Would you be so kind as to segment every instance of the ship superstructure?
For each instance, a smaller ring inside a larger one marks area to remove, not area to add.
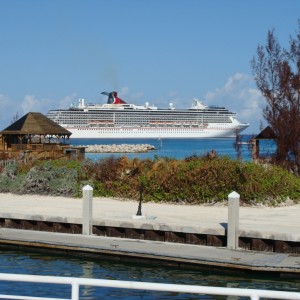
[[[46,116],[54,121],[71,132],[72,132],[72,138],[118,138],[122,139],[129,138],[202,138],[229,137],[234,137],[250,125],[247,123],[242,123],[237,120],[236,114],[223,107],[211,106],[203,105],[199,100],[194,99],[192,105],[189,109],[176,109],[171,102],[168,108],[162,109],[152,106],[147,103],[144,105],[136,105],[127,103],[118,97],[117,92],[101,93],[108,96],[107,104],[86,104],[84,99],[79,99],[77,103],[71,105],[69,109],[50,110]]]

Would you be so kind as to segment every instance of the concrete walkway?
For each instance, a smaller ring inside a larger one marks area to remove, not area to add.
[[[223,248],[140,240],[135,240],[71,234],[54,233],[0,228],[0,240],[5,240],[13,242],[18,241],[25,244],[42,243],[55,245],[61,248],[83,248],[102,253],[121,253],[131,256],[163,259],[180,262],[234,267],[243,269],[300,273],[300,255],[249,251],[241,250],[230,250]],[[115,226],[164,230],[168,229],[179,232],[187,232],[208,233],[224,235],[228,216],[228,210],[226,206],[198,206],[146,203],[142,205],[142,212],[146,219],[138,220],[133,218],[137,211],[138,203],[133,201],[123,201],[107,198],[93,198],[93,224],[98,225]],[[0,218],[9,218],[77,223],[82,223],[82,199],[60,197],[0,194]],[[240,229],[239,234],[246,237],[273,239],[288,241],[300,241],[300,205],[295,205],[274,208],[258,207],[240,207]]]
[[[205,233],[209,231],[223,235],[225,234],[225,228],[228,221],[228,210],[227,206],[207,206],[181,205],[146,203],[142,203],[142,214],[146,216],[144,220],[136,220],[131,217],[137,213],[138,206],[138,202],[130,201],[125,201],[108,198],[93,198],[93,221],[95,225],[101,224],[109,226],[118,226],[124,224],[132,224],[133,228],[137,226],[143,228],[163,229],[164,230],[168,227],[174,231]],[[239,235],[245,237],[274,239],[288,241],[300,241],[300,204],[296,205],[271,208],[273,207],[240,207],[239,216]],[[47,221],[54,220],[64,222],[82,222],[82,199],[46,196],[30,195],[17,195],[0,193],[0,217],[6,217],[24,219],[30,219]]]

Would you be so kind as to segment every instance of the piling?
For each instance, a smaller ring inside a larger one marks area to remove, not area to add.
[[[92,235],[92,215],[93,210],[92,207],[93,193],[93,189],[91,186],[87,185],[83,187],[83,207],[82,214],[83,212],[82,219],[82,234],[85,235]]]
[[[238,247],[239,235],[239,207],[240,195],[234,191],[228,195],[228,216],[227,237],[227,248],[230,249],[237,249]]]

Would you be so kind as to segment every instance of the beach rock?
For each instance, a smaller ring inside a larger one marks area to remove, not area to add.
[[[86,148],[85,152],[88,153],[138,153],[151,151],[156,149],[153,145],[147,144],[122,144],[116,145],[118,144],[114,144],[110,145],[90,145],[86,146]]]

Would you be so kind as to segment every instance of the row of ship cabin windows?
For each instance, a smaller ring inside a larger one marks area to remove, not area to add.
[[[95,126],[91,127],[91,126],[84,125],[86,126],[77,126],[78,129],[85,130],[102,130],[107,131],[107,128],[109,128],[113,131],[119,132],[120,130],[125,131],[131,131],[134,129],[132,128],[139,130],[145,130],[145,128],[152,129],[150,130],[155,130],[159,131],[164,130],[164,131],[169,129],[170,131],[175,132],[181,132],[187,130],[185,129],[189,129],[190,131],[191,128],[197,130],[202,129],[206,129],[206,127],[192,127],[188,126],[178,127],[161,127],[163,126],[157,127],[145,127],[141,128],[137,127],[135,128],[133,127],[129,128],[123,127],[121,128],[109,126],[105,127],[101,126],[102,127]],[[219,126],[216,126],[212,128],[214,129],[222,129],[229,123],[220,123]]]
[[[172,119],[154,120],[150,120],[150,121],[140,118],[134,118],[130,119],[126,118],[120,118],[115,120],[115,123],[120,124],[129,124],[134,125],[134,124],[155,123],[164,123],[162,122],[169,123],[200,123],[198,124],[205,123],[225,123],[229,121],[230,120],[226,117],[222,117],[224,118],[217,117],[219,118],[204,118],[204,119],[200,121],[195,119],[187,118],[189,119],[176,120]],[[86,124],[88,120],[89,121],[92,119],[80,119],[73,117],[69,117],[71,118],[65,118],[61,119],[61,123],[68,124],[68,123],[79,124]],[[113,122],[113,120],[109,120],[104,118],[98,118],[94,121],[102,121]]]

